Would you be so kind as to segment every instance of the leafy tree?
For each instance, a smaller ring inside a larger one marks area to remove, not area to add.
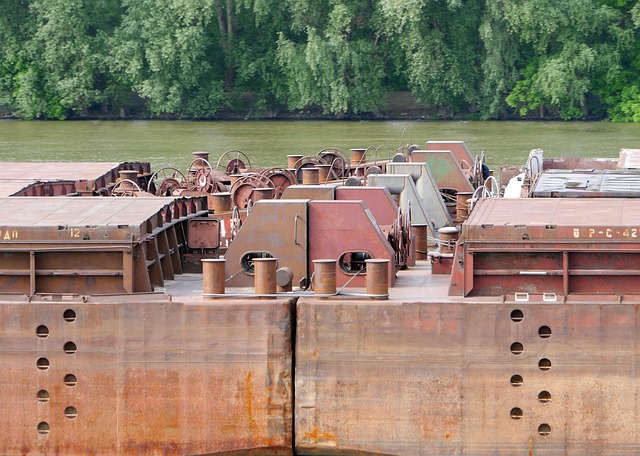
[[[605,4],[599,4],[592,0],[525,0],[518,2],[501,1],[500,7],[511,32],[521,39],[520,58],[527,64],[521,67],[521,77],[506,100],[510,106],[518,108],[521,114],[538,109],[541,116],[545,108],[552,109],[565,119],[582,117],[588,114],[587,95],[592,90],[594,79],[601,78],[605,83],[612,81],[620,70],[619,41],[622,35],[617,23],[620,18],[619,12]]]
[[[123,0],[124,12],[121,24],[115,31],[111,40],[110,67],[120,83],[128,85],[137,93],[148,101],[149,108],[153,114],[172,113],[197,117],[213,115],[224,103],[223,87],[224,59],[218,29],[218,11],[215,4],[208,0]]]
[[[405,69],[409,87],[419,101],[436,106],[445,106],[458,111],[464,106],[476,102],[476,88],[479,71],[479,40],[478,36],[479,18],[482,4],[480,0],[463,1],[459,0],[438,1],[434,0],[379,0],[379,6],[386,26],[385,32],[392,44],[398,46],[404,53]]]
[[[314,104],[319,105],[328,113],[345,114],[376,111],[383,105],[382,98],[383,62],[376,50],[375,33],[367,26],[373,10],[371,3],[352,0],[319,1],[315,0],[288,0],[287,6],[292,18],[291,29],[280,33],[277,45],[278,63],[282,66],[286,79],[289,106],[295,109],[304,108]]]

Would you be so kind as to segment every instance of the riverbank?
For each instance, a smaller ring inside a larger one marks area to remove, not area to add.
[[[313,106],[303,109],[290,110],[283,106],[265,106],[254,93],[246,93],[229,96],[228,106],[217,112],[214,116],[190,120],[402,120],[406,121],[421,120],[477,120],[475,115],[470,112],[456,113],[448,109],[431,107],[416,101],[412,93],[408,91],[388,91],[386,95],[385,108],[375,112],[337,115],[323,112],[321,107]],[[144,100],[138,99],[126,108],[113,109],[98,107],[77,113],[70,112],[66,113],[66,120],[187,120],[178,114],[170,114],[152,115],[148,112]],[[0,107],[0,119],[21,119],[16,116]]]

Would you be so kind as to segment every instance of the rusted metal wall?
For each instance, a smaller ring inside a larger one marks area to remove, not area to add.
[[[203,454],[236,451],[240,454],[292,454],[291,302],[285,299],[265,301],[247,300],[172,302],[162,295],[127,295],[62,301],[53,297],[43,297],[41,302],[3,300],[0,304],[0,408],[4,411],[0,416],[0,453],[6,455],[62,454],[67,455],[107,454],[133,455],[152,454],[172,455]]]
[[[634,454],[640,451],[637,360],[640,353],[638,324],[639,300],[609,300],[605,298],[554,303],[513,301],[513,296],[505,302],[391,302],[372,304],[353,301],[329,302],[304,298],[298,301],[296,363],[295,443],[297,454],[481,455]]]

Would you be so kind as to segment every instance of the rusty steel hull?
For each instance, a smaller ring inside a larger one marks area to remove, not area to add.
[[[639,388],[637,382],[637,360],[640,355],[638,321],[640,301],[616,302],[527,303],[517,302],[391,302],[374,305],[355,301],[330,302],[306,299],[298,301],[296,360],[295,438],[297,454],[339,455],[344,454],[430,455],[445,454],[493,455],[536,454],[627,454],[640,452],[640,436],[637,430]],[[522,321],[512,321],[511,314],[519,309],[523,314]]]
[[[0,363],[3,372],[0,383],[1,430],[0,453],[4,455],[62,454],[67,455],[112,454],[132,455],[151,454],[173,455],[225,453],[292,454],[291,300],[246,300],[172,302],[163,295],[101,297],[64,301],[50,297],[51,301],[37,302],[3,300],[0,304]],[[69,342],[75,343],[75,353],[70,353]],[[70,311],[75,313],[75,321],[68,319]]]

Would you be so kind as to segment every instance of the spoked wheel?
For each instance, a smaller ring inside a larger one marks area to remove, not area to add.
[[[154,172],[149,180],[146,191],[157,196],[171,196],[175,191],[186,187],[187,179],[181,171],[175,168],[169,167],[164,167]]]
[[[244,170],[251,168],[251,163],[249,157],[243,152],[239,150],[228,150],[217,161],[216,169],[220,171],[222,166],[224,166],[224,172],[229,175],[233,174],[237,174]]]
[[[298,181],[297,180],[295,174],[284,168],[267,168],[259,174],[271,180],[274,190],[274,199],[280,199],[286,188],[292,185],[296,185]]]
[[[135,182],[131,180],[127,179],[122,179],[115,184],[111,190],[111,196],[118,197],[135,197],[139,194],[143,192],[139,185]]]
[[[187,190],[211,193],[218,189],[215,180],[212,166],[205,158],[197,158],[192,161],[188,169],[189,176],[187,186]]]
[[[345,153],[341,149],[333,147],[323,149],[317,153],[317,156],[323,160],[327,164],[331,164],[331,179],[335,180],[339,180],[345,177],[348,159]]]
[[[231,196],[233,205],[241,209],[245,209],[249,206],[252,199],[253,191],[258,188],[274,188],[274,185],[269,178],[259,175],[248,175],[236,180],[231,187]]]
[[[471,182],[474,188],[478,188],[479,186],[483,185],[484,181],[483,174],[483,166],[485,158],[483,151],[480,155],[477,155],[475,161],[473,165]]]

